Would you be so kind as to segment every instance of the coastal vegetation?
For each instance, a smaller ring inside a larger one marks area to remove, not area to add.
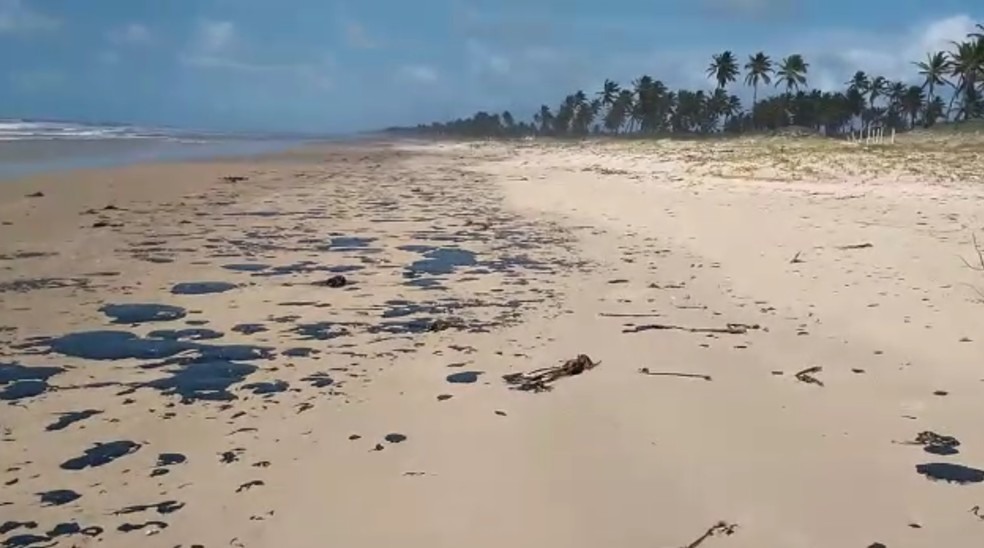
[[[809,88],[810,62],[799,53],[776,58],[762,51],[750,55],[743,61],[732,50],[714,54],[705,72],[714,88],[705,90],[671,89],[659,79],[644,74],[626,86],[607,78],[595,94],[579,90],[566,96],[557,106],[543,105],[526,121],[519,120],[510,112],[479,112],[468,118],[390,130],[454,137],[519,137],[537,135],[560,137],[580,137],[592,134],[645,136],[686,135],[772,131],[793,127],[828,135],[842,135],[849,131],[883,128],[904,131],[938,124],[984,118],[984,25],[980,24],[963,41],[953,42],[950,50],[929,52],[924,59],[912,61],[913,76],[903,82],[859,70],[837,91]],[[741,84],[751,89],[752,102],[747,107],[733,90]]]

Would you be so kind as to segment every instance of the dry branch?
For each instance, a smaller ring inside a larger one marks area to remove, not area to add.
[[[713,536],[721,534],[728,536],[733,535],[738,526],[735,524],[730,524],[724,521],[720,521],[706,530],[701,536],[683,548],[698,548],[704,541]]]
[[[977,264],[972,264],[962,257],[960,258],[968,268],[977,271],[984,271],[984,249],[977,243],[976,234],[972,234],[972,243],[977,256]]]
[[[593,362],[589,356],[582,354],[575,358],[568,360],[561,365],[524,372],[508,374],[503,376],[503,380],[513,389],[517,390],[539,392],[552,390],[551,384],[562,377],[578,375],[599,365],[602,362]]]
[[[822,366],[812,366],[796,373],[795,378],[803,383],[814,384],[823,387],[824,383],[812,375],[822,371]]]
[[[850,250],[870,248],[873,247],[873,244],[865,242],[867,243],[854,244],[839,246],[838,249],[843,250]]]
[[[975,505],[970,511],[974,516],[983,521],[984,521],[984,511],[981,510],[980,506]]]
[[[758,324],[727,323],[725,328],[698,328],[665,324],[646,324],[624,329],[622,333],[635,333],[653,330],[679,330],[694,333],[712,333],[735,334],[744,334],[751,330],[756,330],[761,328]]]
[[[713,379],[710,375],[675,372],[656,372],[652,371],[647,367],[639,368],[639,373],[652,376],[668,376],[690,378],[699,378],[708,381],[712,381]]]
[[[972,234],[972,241],[975,252],[977,256],[977,264],[972,264],[962,257],[960,257],[966,266],[972,270],[979,272],[984,272],[984,249],[977,243],[976,234]],[[984,299],[984,291],[977,287],[971,286],[980,298]]]

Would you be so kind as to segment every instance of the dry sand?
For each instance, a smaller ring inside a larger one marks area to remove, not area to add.
[[[984,539],[984,464],[982,359],[984,355],[984,277],[961,260],[975,261],[971,234],[984,235],[981,148],[906,143],[871,149],[819,141],[749,140],[708,143],[382,144],[315,149],[245,161],[152,166],[74,173],[0,184],[0,373],[0,546],[475,547],[971,547]],[[580,353],[602,363],[539,394],[508,389],[501,375],[557,365]],[[172,304],[172,320],[112,323],[104,304]],[[175,283],[226,282],[216,294],[172,294]],[[118,451],[109,462],[77,458],[101,442],[95,453]],[[59,413],[89,411],[58,430]],[[345,287],[322,284],[341,273]]]

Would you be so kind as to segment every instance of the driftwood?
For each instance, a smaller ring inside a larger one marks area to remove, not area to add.
[[[733,534],[737,528],[737,524],[730,524],[724,521],[720,521],[706,530],[701,536],[683,548],[697,548],[706,540],[711,537],[718,535],[724,535],[729,536]]]
[[[656,313],[599,313],[599,316],[604,317],[625,317],[646,318],[659,317],[663,315]]]
[[[812,375],[822,371],[822,366],[812,366],[796,373],[795,378],[803,383],[814,384],[823,387],[824,383]]]
[[[651,376],[668,376],[688,378],[699,378],[708,381],[712,381],[713,379],[710,375],[674,372],[657,372],[651,371],[647,366],[639,369],[639,373]]]
[[[865,243],[845,245],[843,246],[838,246],[838,249],[843,250],[849,250],[864,249],[874,247],[872,243],[866,242]]]
[[[562,365],[538,369],[527,372],[515,373],[504,375],[503,379],[512,389],[524,391],[541,392],[552,390],[551,384],[562,377],[578,375],[595,367],[602,362],[593,362],[589,356],[582,354],[575,358],[566,361]]]
[[[677,284],[673,283],[662,285],[655,283],[650,283],[648,288],[655,289],[681,289],[685,287],[685,284],[681,283]]]
[[[734,334],[744,334],[751,330],[756,330],[761,328],[758,324],[727,323],[725,328],[698,328],[665,324],[646,324],[624,329],[622,333],[636,333],[653,330],[677,330],[686,331],[692,333],[711,333]]]

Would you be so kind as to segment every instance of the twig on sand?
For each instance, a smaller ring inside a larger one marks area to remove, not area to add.
[[[873,247],[874,244],[866,242],[867,243],[854,244],[839,246],[838,249],[843,250],[852,250],[869,248]]]
[[[601,363],[592,361],[590,357],[584,354],[580,354],[576,358],[568,360],[561,365],[538,369],[526,372],[508,374],[503,376],[503,380],[515,390],[538,392],[548,391],[552,389],[551,384],[562,377],[578,375],[595,367]]]
[[[725,328],[698,328],[665,324],[646,324],[624,329],[622,333],[635,333],[653,330],[679,330],[694,333],[712,333],[735,334],[744,334],[751,330],[756,330],[761,328],[758,324],[727,323]]]
[[[720,521],[709,528],[699,537],[689,544],[682,548],[697,548],[706,540],[711,537],[722,534],[728,536],[733,535],[738,526],[737,524],[732,524],[722,521]]]
[[[796,373],[795,378],[803,383],[814,384],[823,387],[824,383],[812,375],[822,371],[822,366],[812,366]]]
[[[797,251],[794,256],[790,261],[791,264],[796,264],[805,262],[800,258],[802,254],[802,251]]]
[[[604,317],[634,317],[643,318],[660,317],[662,314],[654,313],[599,313],[599,316]]]
[[[681,289],[685,287],[685,284],[681,283],[673,283],[662,285],[655,283],[651,283],[648,287],[652,289]]]
[[[968,268],[977,271],[984,271],[984,249],[977,243],[976,234],[972,234],[972,243],[977,256],[977,264],[972,264],[961,256],[961,259]]]
[[[984,272],[984,249],[977,243],[976,234],[972,234],[972,241],[975,252],[977,256],[977,264],[972,264],[962,257],[960,257],[964,264],[973,271]],[[984,292],[979,288],[974,286],[970,286],[983,300],[984,298]]]
[[[658,372],[652,371],[647,367],[643,367],[638,370],[639,373],[652,376],[668,376],[690,378],[699,378],[708,381],[712,381],[713,379],[710,375],[674,372]]]

